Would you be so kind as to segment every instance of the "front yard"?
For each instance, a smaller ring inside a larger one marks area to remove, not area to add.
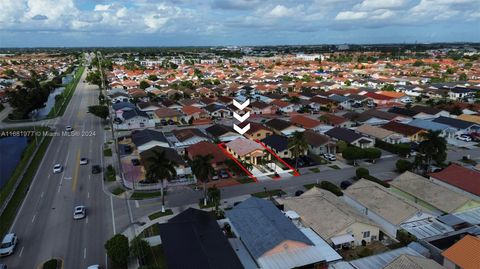
[[[385,252],[391,250],[386,246],[385,246],[380,242],[373,242],[366,246],[357,246],[355,249],[343,250],[338,251],[339,254],[347,261],[353,260]]]

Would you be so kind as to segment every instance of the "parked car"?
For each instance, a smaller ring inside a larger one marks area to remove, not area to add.
[[[336,161],[336,156],[333,154],[329,153],[325,153],[322,155],[326,160],[331,161]]]
[[[168,120],[168,125],[175,125],[175,122],[172,120]]]
[[[8,256],[14,253],[14,249],[15,249],[17,242],[17,237],[15,233],[8,233],[10,234],[6,234],[3,239],[0,246],[0,256]]]
[[[70,132],[74,131],[73,130],[73,128],[69,125],[68,124],[65,128],[65,131]]]
[[[100,269],[100,266],[98,265],[90,265],[92,266],[88,266],[87,269]]]
[[[224,170],[220,170],[219,172],[220,178],[225,179],[229,178],[231,176]]]
[[[92,170],[92,174],[97,174],[101,172],[101,168],[100,165],[92,165],[91,172]]]
[[[86,207],[84,206],[77,206],[74,208],[74,212],[73,217],[75,220],[82,219],[86,217]]]
[[[469,135],[463,134],[459,135],[458,135],[455,137],[459,140],[468,142],[472,141],[472,139]]]
[[[80,165],[84,165],[88,164],[88,159],[86,158],[81,158],[80,161]]]
[[[340,184],[340,188],[343,190],[347,189],[348,187],[352,185],[352,182],[345,180],[346,181],[342,181]]]
[[[60,173],[64,170],[63,169],[62,165],[58,164],[55,164],[53,168],[53,172],[54,174],[56,173]]]
[[[295,196],[297,196],[297,197],[302,195],[304,192],[302,190],[298,190],[295,192]]]
[[[165,125],[169,125],[168,124],[167,120],[163,119],[160,120],[162,121],[160,121],[162,125],[167,126]]]

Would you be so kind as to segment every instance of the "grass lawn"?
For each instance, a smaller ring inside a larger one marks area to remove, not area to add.
[[[159,211],[149,215],[148,217],[151,221],[152,220],[165,216],[172,215],[173,213],[171,209],[166,209],[165,212],[163,212]]]
[[[340,167],[336,165],[330,165],[329,167],[337,170],[341,168]]]
[[[243,184],[251,183],[255,182],[254,180],[249,177],[245,176],[247,177],[236,178],[235,180],[240,183]]]
[[[276,196],[280,196],[286,194],[285,192],[280,189],[276,189],[272,190],[267,190],[266,192],[264,191],[259,192],[251,194],[253,196],[259,198],[264,198]]]
[[[313,172],[314,173],[319,173],[320,171],[320,169],[318,168],[310,168],[309,170]]]
[[[8,230],[16,215],[18,208],[22,202],[28,190],[39,165],[42,160],[50,142],[53,136],[47,136],[40,145],[40,147],[33,159],[30,166],[27,169],[25,174],[20,183],[17,190],[12,197],[9,204],[5,209],[3,213],[0,217],[0,235],[3,239],[3,236]],[[36,191],[31,189],[30,191]]]
[[[116,187],[112,192],[112,194],[117,195],[119,195],[125,192],[125,191],[126,190],[121,187]]]
[[[143,238],[155,236],[160,235],[158,222],[148,227],[139,234],[139,237]]]
[[[105,148],[103,152],[105,157],[110,157],[112,156],[112,152],[111,148],[107,148],[106,150]]]
[[[156,198],[161,196],[161,192],[160,191],[152,192],[141,192],[138,191],[134,192],[130,198],[130,199],[139,200],[152,198]],[[167,194],[165,190],[164,193],[165,196]]]
[[[151,251],[148,256],[147,255],[146,261],[148,268],[162,269],[166,269],[167,267],[166,259],[162,245],[157,245],[159,246],[150,247]]]
[[[116,179],[116,172],[114,168],[112,167],[114,166],[109,165],[107,168],[106,172],[105,173],[105,177],[108,182],[114,182]]]

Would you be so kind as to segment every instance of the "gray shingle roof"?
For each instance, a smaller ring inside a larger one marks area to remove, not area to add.
[[[348,143],[351,143],[363,137],[365,137],[349,129],[339,127],[335,127],[324,133],[327,135],[336,139],[344,141]]]
[[[473,125],[475,125],[476,124],[468,121],[441,116],[433,120],[433,122],[435,122],[445,124],[455,128],[461,129],[465,129]]]
[[[231,210],[226,212],[228,218],[253,257],[258,258],[285,240],[290,240],[304,243],[308,245],[314,245],[299,229],[274,206],[272,202],[255,197],[251,197],[235,207]]]
[[[163,133],[156,131],[148,129],[143,130],[132,133],[132,140],[133,142],[137,147],[145,144],[151,141],[158,141],[168,143],[168,142]]]

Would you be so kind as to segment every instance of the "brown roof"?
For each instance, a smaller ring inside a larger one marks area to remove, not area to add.
[[[194,157],[198,155],[202,156],[210,154],[214,157],[213,158],[212,162],[213,162],[217,163],[226,161],[228,158],[219,147],[215,144],[210,142],[204,141],[202,141],[191,146],[186,149],[190,157]]]
[[[159,117],[168,117],[181,116],[182,114],[176,110],[164,107],[163,107],[156,110],[155,109],[155,114]]]
[[[323,145],[329,142],[330,140],[330,138],[329,137],[315,132],[310,130],[306,130],[303,134],[304,139],[306,140],[308,144],[314,146],[314,147]]]
[[[194,106],[188,105],[183,107],[182,108],[182,112],[183,112],[187,115],[192,115],[198,113],[202,114],[203,113],[207,113],[207,112],[200,108]]]
[[[406,136],[411,136],[423,131],[425,131],[424,129],[409,125],[400,123],[398,122],[392,121],[388,123],[383,125],[382,128],[388,130],[405,135]]]
[[[466,269],[478,269],[480,264],[480,238],[471,235],[467,235],[442,253],[443,256],[454,263],[461,268]]]
[[[471,193],[480,196],[480,172],[466,168],[456,164],[451,164],[451,165],[439,172],[429,174],[431,177],[445,182],[456,187]]]
[[[325,123],[327,123],[335,126],[343,123],[347,121],[347,119],[343,117],[328,113],[326,113],[322,115],[321,118],[325,118],[324,117],[328,119],[328,122]]]
[[[307,129],[310,129],[318,126],[322,124],[320,121],[314,119],[301,115],[296,115],[291,117],[291,121],[292,123]]]
[[[176,129],[172,131],[176,138],[181,142],[196,136],[206,138],[208,136],[198,129],[194,128],[186,128],[184,129]]]

